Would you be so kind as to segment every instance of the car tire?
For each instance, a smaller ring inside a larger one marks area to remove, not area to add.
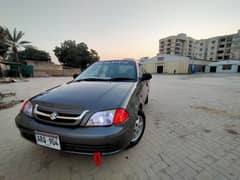
[[[142,137],[144,133],[145,127],[145,115],[143,111],[141,110],[139,110],[138,115],[139,118],[141,118],[142,124],[142,128],[141,132],[137,138],[135,140],[133,136],[133,138],[130,142],[130,146],[129,144],[128,148],[135,146],[137,144],[138,144]]]
[[[148,94],[144,103],[144,104],[148,104]]]

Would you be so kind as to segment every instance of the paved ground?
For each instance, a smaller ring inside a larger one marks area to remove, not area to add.
[[[10,109],[0,111],[0,180],[11,179],[32,179],[36,180],[49,179],[65,180],[84,179],[156,179],[200,179],[204,180],[211,179],[240,179],[240,75],[209,75],[177,76],[167,76],[155,75],[151,83],[151,91],[149,104],[145,108],[147,123],[146,131],[140,144],[133,148],[112,156],[104,157],[102,166],[96,168],[91,157],[87,157],[59,152],[42,148],[28,142],[20,137],[14,123],[14,118],[20,108],[20,104]],[[0,85],[0,91],[16,91],[19,98],[26,98],[55,85],[68,81],[71,78],[37,78],[31,79],[27,82]]]

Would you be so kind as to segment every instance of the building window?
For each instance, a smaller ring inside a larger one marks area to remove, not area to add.
[[[200,51],[202,51],[202,48],[200,48]]]
[[[219,48],[224,48],[226,46],[224,45],[220,45]]]
[[[212,44],[215,44],[216,41],[214,40],[213,39]]]
[[[225,64],[222,66],[222,70],[231,70],[232,66],[231,64]]]
[[[216,47],[211,47],[212,50],[216,49],[214,48]]]
[[[229,59],[229,56],[224,56],[224,59],[227,60]]]
[[[229,42],[233,41],[232,40],[232,37],[228,37],[227,40]]]
[[[229,53],[232,51],[230,49],[225,49],[227,50],[224,52]]]
[[[227,47],[231,47],[231,43],[229,43],[225,46]]]
[[[200,46],[203,46],[203,43],[200,43]]]
[[[221,50],[216,53],[219,53],[220,54],[224,52],[225,51]]]
[[[164,57],[157,57],[158,62],[159,61],[163,61],[164,59]]]

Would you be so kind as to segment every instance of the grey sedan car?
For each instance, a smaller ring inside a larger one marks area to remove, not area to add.
[[[144,132],[145,126],[145,116],[143,110],[143,106],[148,102],[149,82],[151,78],[151,74],[145,73],[141,65],[134,61],[126,60],[116,60],[112,61],[100,61],[93,64],[70,82],[50,89],[31,98],[23,104],[20,112],[15,119],[16,124],[19,129],[22,136],[27,139],[39,145],[58,150],[75,153],[90,155],[95,152],[99,152],[104,155],[112,154],[137,144],[140,140]]]

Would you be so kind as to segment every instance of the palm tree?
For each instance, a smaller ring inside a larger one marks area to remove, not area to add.
[[[21,41],[22,37],[23,39],[24,34],[25,33],[21,31],[17,31],[15,27],[12,34],[11,33],[8,28],[5,29],[6,35],[5,40],[4,40],[6,45],[8,45],[11,49],[16,59],[16,62],[20,64],[21,63],[19,59],[18,53],[18,49],[21,47],[24,47],[25,44],[29,44],[31,42],[27,41]],[[19,64],[18,66],[18,74],[20,78],[22,78],[21,69]]]
[[[0,27],[0,56],[4,56],[4,55],[7,51],[8,47],[9,46],[5,45],[5,40],[4,42],[6,35],[5,29],[1,26]]]

